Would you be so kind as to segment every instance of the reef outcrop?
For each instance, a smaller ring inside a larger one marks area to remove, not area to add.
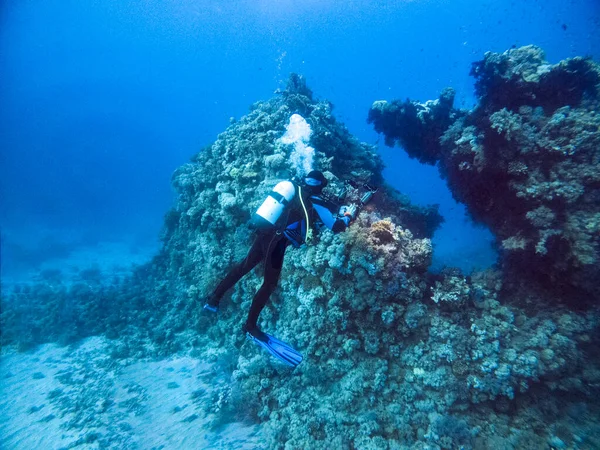
[[[405,449],[598,447],[599,406],[592,400],[599,394],[598,309],[577,312],[560,305],[539,309],[544,293],[529,290],[526,298],[505,296],[506,276],[497,269],[465,276],[452,268],[435,275],[427,272],[432,253],[430,237],[441,220],[435,207],[417,208],[381,181],[381,161],[371,146],[359,142],[332,116],[330,103],[315,100],[301,77],[292,76],[287,89],[268,101],[255,103],[247,115],[231,124],[215,141],[172,175],[178,197],[174,206],[166,215],[160,254],[127,278],[106,284],[99,274],[80,274],[80,279],[70,285],[55,279],[2,292],[1,345],[29,347],[41,342],[58,341],[67,344],[91,334],[103,334],[111,340],[106,360],[135,361],[141,358],[184,356],[211,365],[212,392],[199,391],[181,401],[187,417],[209,417],[215,427],[245,417],[261,424],[261,440],[268,449]],[[347,178],[357,182],[348,188],[348,200],[358,200],[361,182],[380,183],[380,190],[346,232],[335,235],[325,230],[314,244],[299,251],[288,249],[279,286],[259,319],[261,328],[293,344],[306,358],[295,370],[279,364],[245,338],[240,328],[262,279],[253,272],[244,278],[223,299],[219,316],[202,314],[202,301],[233,263],[243,258],[250,245],[251,231],[244,225],[277,180],[293,175],[293,145],[282,139],[294,113],[303,116],[313,132],[306,146],[314,149],[314,162],[330,179],[328,195],[335,196]],[[419,132],[442,136],[449,132],[426,118],[428,114],[448,115],[449,128],[470,116],[449,108],[450,90],[446,101],[433,103],[421,110],[424,123]],[[415,153],[424,141],[431,147],[424,159],[446,158],[441,141],[414,138]],[[118,440],[119,433],[135,434],[135,430],[95,428],[99,442]],[[120,407],[114,393],[106,390],[105,410]]]
[[[425,163],[437,164],[455,199],[465,204],[474,220],[488,226],[497,238],[507,286],[516,278],[522,283],[534,283],[562,293],[562,299],[572,303],[600,302],[600,129],[600,67],[590,59],[575,57],[553,65],[545,60],[543,51],[534,45],[509,50],[501,54],[487,52],[483,60],[473,64],[471,73],[476,79],[477,106],[469,111],[456,110],[452,105],[452,90],[446,89],[438,100],[422,104],[414,101],[375,101],[367,117],[377,131],[384,134],[388,145],[399,144],[412,156]]]

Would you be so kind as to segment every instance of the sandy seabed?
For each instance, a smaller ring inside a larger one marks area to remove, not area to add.
[[[218,393],[211,379],[215,376],[211,365],[188,357],[178,357],[157,361],[116,360],[110,356],[111,342],[103,338],[93,337],[83,341],[76,347],[62,347],[52,344],[43,345],[25,354],[4,349],[0,358],[0,449],[54,449],[77,448],[157,449],[261,449],[258,425],[237,422],[215,427],[210,425],[215,418],[207,406],[218,401]]]

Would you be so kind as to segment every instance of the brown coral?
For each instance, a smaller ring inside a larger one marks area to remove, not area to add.
[[[370,231],[372,239],[376,244],[389,244],[394,242],[397,240],[394,236],[395,229],[395,225],[388,219],[384,219],[371,224]]]

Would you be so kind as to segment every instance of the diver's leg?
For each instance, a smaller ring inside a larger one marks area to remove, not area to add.
[[[270,296],[277,286],[279,280],[284,258],[285,251],[288,243],[287,239],[282,237],[269,250],[266,255],[264,279],[263,283],[253,299],[248,316],[247,320],[243,328],[244,332],[252,332],[260,333],[257,326],[257,321],[260,314],[267,302]]]
[[[218,306],[220,300],[226,292],[228,290],[234,286],[239,280],[251,270],[264,258],[265,252],[265,240],[271,238],[264,235],[258,235],[255,239],[246,257],[239,263],[234,266],[216,288],[207,302],[212,306]]]

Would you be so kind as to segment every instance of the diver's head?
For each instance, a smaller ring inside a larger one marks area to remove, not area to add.
[[[307,187],[315,194],[319,194],[328,183],[328,181],[322,172],[316,170],[312,170],[312,171],[308,173],[304,179],[305,185]]]

